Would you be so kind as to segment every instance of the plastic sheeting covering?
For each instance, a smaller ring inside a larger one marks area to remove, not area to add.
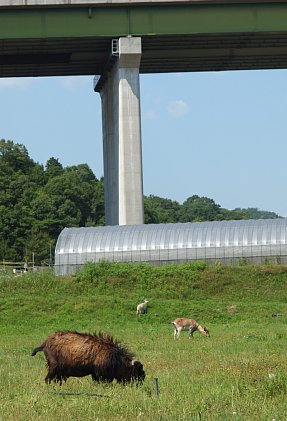
[[[74,274],[77,268],[88,262],[111,261],[129,261],[161,263],[201,260],[208,261],[219,261],[230,263],[240,259],[245,259],[254,262],[261,262],[267,258],[279,262],[286,263],[287,255],[287,218],[279,219],[245,220],[186,223],[113,226],[100,227],[66,228],[60,233],[55,250],[55,272],[59,275],[65,275]]]

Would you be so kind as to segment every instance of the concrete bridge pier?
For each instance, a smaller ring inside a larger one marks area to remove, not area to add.
[[[104,163],[105,203],[105,213],[106,225],[123,225],[140,224],[144,223],[143,197],[142,157],[141,136],[140,99],[139,69],[141,56],[141,37],[125,37],[118,40],[117,58],[112,68],[107,74],[100,91],[102,106],[103,145]]]

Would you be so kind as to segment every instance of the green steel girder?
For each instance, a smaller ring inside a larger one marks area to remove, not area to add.
[[[60,6],[50,7],[0,7],[0,77],[70,75],[105,75],[109,71],[112,39],[127,35],[140,36],[142,40],[142,54],[140,68],[140,73],[240,70],[287,68],[287,1],[265,2],[243,3],[187,4],[182,3],[137,5],[133,4],[114,6],[109,5],[97,7]]]
[[[90,8],[84,7],[47,8],[43,7],[31,8],[0,9],[0,40],[27,39],[86,37],[108,36],[115,37],[130,35],[140,36],[149,35],[175,35],[206,34],[287,32],[287,3],[271,3],[241,4],[209,4],[195,5],[189,4],[129,6],[111,6]]]

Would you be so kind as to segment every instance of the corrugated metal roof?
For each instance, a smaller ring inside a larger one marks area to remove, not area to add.
[[[115,251],[157,249],[167,248],[218,247],[277,244],[287,244],[287,219],[283,219],[242,220],[188,223],[164,224],[135,225],[96,227],[74,228],[65,228],[59,236],[56,248],[56,254],[85,252],[108,252]]]
[[[55,270],[58,275],[74,274],[76,269],[88,262],[111,261],[119,262],[123,261],[161,263],[203,260],[210,261],[234,262],[243,258],[255,263],[263,262],[266,258],[276,262],[287,263],[287,219],[264,219],[260,220],[245,220],[187,223],[114,226],[78,228],[65,228],[61,233],[58,239],[55,252]]]

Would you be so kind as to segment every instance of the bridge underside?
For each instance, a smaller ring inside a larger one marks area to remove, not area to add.
[[[287,68],[287,33],[239,33],[235,34],[224,34],[169,36],[142,36],[142,58],[140,68],[140,73],[190,72],[207,71],[243,70],[266,69],[280,69]],[[114,37],[103,37],[61,38],[1,40],[0,45],[0,77],[80,75],[102,75],[107,69],[111,52],[111,42]]]
[[[202,4],[183,4],[174,0],[167,4],[151,4],[154,0],[146,0],[147,4],[135,5],[132,0],[123,6],[87,7],[61,6],[0,7],[0,77],[64,76],[73,75],[99,75],[95,89],[101,93],[103,130],[106,225],[143,224],[143,209],[139,77],[141,73],[188,72],[287,68],[287,1],[238,2],[234,0],[230,2],[215,0]]]
[[[131,2],[123,6],[89,7],[30,7],[26,8],[0,7],[0,77],[27,76],[93,75],[103,75],[110,67],[111,40],[127,36],[141,37],[142,43],[140,73],[181,72],[287,68],[287,1],[228,3],[218,0],[211,4],[191,4],[155,5],[137,6]]]

